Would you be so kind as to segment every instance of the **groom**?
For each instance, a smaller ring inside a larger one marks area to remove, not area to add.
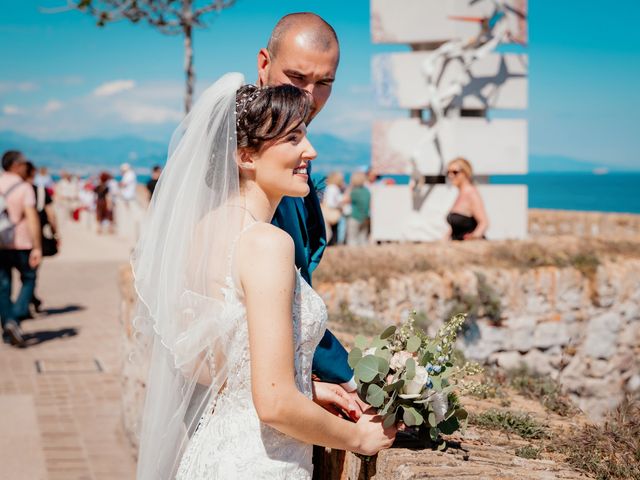
[[[295,13],[284,16],[276,25],[266,47],[258,52],[258,73],[260,86],[269,85],[292,84],[309,92],[313,98],[313,105],[307,125],[323,107],[330,96],[340,56],[338,39],[334,29],[320,17],[312,13]],[[310,193],[304,199],[285,197],[277,209],[272,223],[290,234],[295,244],[295,262],[303,277],[311,284],[311,274],[318,265],[326,246],[326,234],[318,197],[309,175]],[[353,373],[347,362],[347,353],[333,334],[327,329],[314,355],[313,373],[323,381],[340,385],[344,391],[338,391],[341,398],[348,398],[344,393],[348,392],[350,408],[355,410],[355,417],[359,416],[364,406],[357,396]],[[345,407],[337,397],[335,404]]]

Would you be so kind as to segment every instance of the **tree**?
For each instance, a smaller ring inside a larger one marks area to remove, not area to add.
[[[203,17],[210,12],[218,13],[224,9],[232,6],[237,0],[207,0],[203,1],[195,0],[68,0],[69,8],[79,10],[90,14],[96,18],[98,26],[103,27],[108,23],[125,19],[135,23],[143,21],[156,28],[162,33],[170,35],[182,35],[184,39],[184,68],[186,80],[186,88],[184,102],[185,113],[189,112],[192,104],[193,92],[195,79],[193,45],[193,32],[195,28],[203,28],[207,26],[203,21]]]

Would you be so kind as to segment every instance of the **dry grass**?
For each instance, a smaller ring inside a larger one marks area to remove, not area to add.
[[[574,467],[592,475],[601,480],[609,479],[616,480],[640,480],[640,401],[636,399],[626,401],[607,417],[605,423],[596,425],[588,424],[580,428],[575,428],[560,440],[550,445],[551,449],[559,451],[566,455],[568,463]]]
[[[526,269],[549,266],[564,268],[570,267],[577,268],[586,276],[593,275],[599,264],[607,260],[631,258],[640,258],[640,238],[619,240],[598,238],[567,237],[543,237],[535,240],[513,241],[425,243],[421,244],[389,244],[376,246],[358,247],[341,246],[328,248],[319,269],[314,274],[314,282],[353,282],[357,280],[374,279],[382,289],[391,277],[399,277],[408,273],[434,271],[438,272],[472,266]]]

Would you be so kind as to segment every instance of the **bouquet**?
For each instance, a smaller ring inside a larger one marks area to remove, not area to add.
[[[401,422],[410,427],[418,427],[419,437],[427,443],[431,442],[444,449],[445,441],[438,442],[441,433],[451,434],[466,427],[468,414],[461,405],[458,395],[482,388],[478,382],[468,381],[467,378],[483,372],[478,364],[466,362],[462,365],[457,365],[452,356],[457,334],[465,320],[465,315],[460,314],[453,317],[441,327],[435,337],[431,338],[414,324],[414,314],[399,328],[392,325],[368,342],[361,334],[355,338],[355,345],[348,357],[349,365],[353,368],[360,398],[376,409],[383,418],[384,427]]]

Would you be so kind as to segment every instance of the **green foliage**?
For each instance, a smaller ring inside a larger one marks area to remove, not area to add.
[[[462,289],[458,286],[454,286],[453,295],[451,299],[452,304],[446,316],[449,318],[459,314],[464,313],[473,321],[479,318],[488,318],[493,324],[497,326],[501,325],[502,313],[502,307],[500,298],[493,288],[487,283],[486,276],[481,273],[476,272],[477,284],[477,289],[475,294],[471,294],[463,293]]]
[[[591,475],[600,480],[640,480],[640,399],[627,399],[600,424],[587,424],[579,428],[574,428],[563,438],[551,445],[551,449],[565,454],[568,462],[574,467]]]
[[[515,454],[516,456],[528,459],[536,459],[540,458],[541,449],[535,447],[531,445],[526,445],[521,447],[520,447],[515,450]]]
[[[456,365],[451,358],[457,334],[465,320],[465,315],[457,315],[444,324],[433,339],[415,326],[413,316],[399,328],[393,326],[383,329],[381,333],[368,340],[360,334],[355,339],[355,345],[347,358],[354,371],[354,377],[358,385],[358,395],[365,401],[377,409],[387,426],[401,420],[409,427],[423,427],[417,431],[437,439],[440,432],[450,434],[466,426],[468,414],[462,407],[458,398],[452,391],[457,381],[468,375],[474,375],[480,372],[475,366],[466,362],[462,365]]]
[[[538,375],[532,372],[523,364],[520,368],[506,372],[506,379],[509,385],[525,397],[539,400],[546,409],[562,416],[568,416],[576,414],[578,410],[563,392],[560,384],[556,381],[547,376]]]
[[[548,437],[547,427],[539,423],[527,413],[515,412],[507,410],[501,410],[491,409],[476,415],[470,415],[469,419],[469,423],[486,429],[503,431],[517,434],[523,438],[539,439]]]

